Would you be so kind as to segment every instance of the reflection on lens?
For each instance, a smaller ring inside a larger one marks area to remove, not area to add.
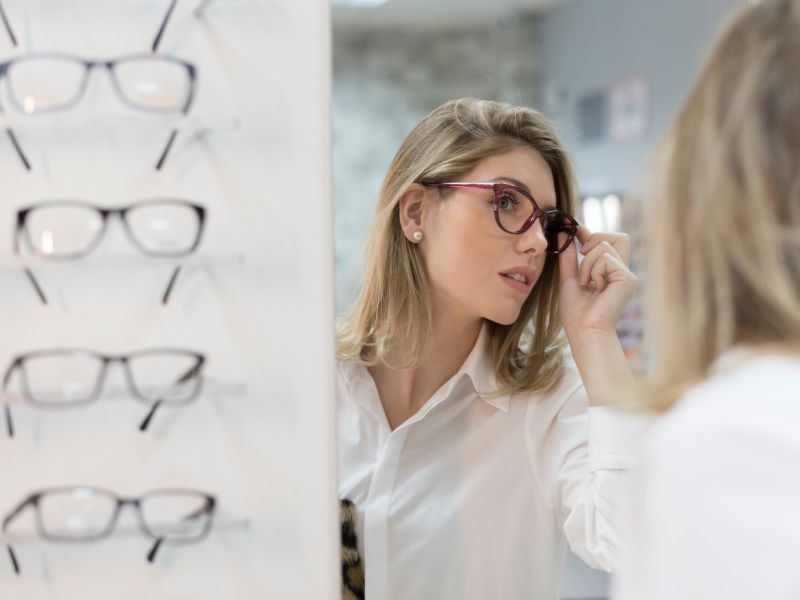
[[[67,201],[55,204],[37,206],[28,213],[25,223],[27,239],[32,252],[52,258],[75,258],[89,252],[101,235],[104,224],[101,214],[93,207]]]
[[[155,112],[178,112],[184,110],[188,101],[191,83],[189,73],[185,65],[180,62],[155,58],[140,58],[121,61],[115,65],[114,76],[119,90],[124,99],[134,107]]]
[[[92,399],[99,383],[104,363],[97,356],[70,351],[61,352],[55,351],[27,356],[24,363],[23,380],[31,399],[35,402],[44,404],[57,405],[83,402]]]
[[[192,251],[198,242],[200,234],[200,215],[194,206],[186,203],[165,200],[163,201],[151,201],[139,204],[130,209],[126,215],[126,222],[132,236],[145,253],[156,256],[175,257],[184,255]]]
[[[52,538],[66,540],[78,540],[95,538],[104,535],[112,523],[117,504],[115,498],[103,491],[92,488],[73,488],[61,490],[52,490],[43,495],[39,502],[39,511],[43,533]]]
[[[83,63],[66,57],[53,57],[43,56],[17,59],[10,64],[7,74],[11,97],[17,108],[28,114],[32,114],[67,109],[76,102],[82,91],[86,73],[86,69]]]

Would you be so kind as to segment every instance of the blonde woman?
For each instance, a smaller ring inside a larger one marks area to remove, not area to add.
[[[636,428],[605,405],[617,397],[615,388],[628,372],[614,326],[636,283],[628,268],[628,238],[620,234],[591,234],[574,220],[575,194],[570,163],[548,122],[536,110],[463,98],[436,108],[408,135],[395,156],[382,186],[369,240],[362,291],[351,313],[342,320],[338,341],[338,364],[340,496],[353,502],[357,514],[355,532],[366,575],[366,598],[443,600],[557,598],[566,542],[592,567],[609,569],[618,540],[619,501],[636,455]],[[561,335],[563,323],[578,369],[569,361]],[[584,258],[579,268],[574,237],[581,239]]]
[[[635,521],[615,596],[619,600],[800,599],[800,278],[800,0],[764,0],[740,11],[724,32],[667,137],[661,152],[651,233],[654,249],[653,271],[648,278],[654,288],[659,346],[654,403],[668,410],[643,453]]]

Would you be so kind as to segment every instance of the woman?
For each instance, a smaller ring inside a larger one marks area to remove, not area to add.
[[[464,98],[438,107],[411,131],[395,156],[382,186],[369,241],[363,288],[351,313],[342,321],[338,341],[338,365],[340,496],[353,502],[357,514],[355,531],[366,574],[366,596],[371,600],[394,598],[476,599],[497,598],[557,598],[566,539],[574,551],[593,567],[609,569],[617,541],[618,501],[636,455],[636,429],[606,404],[616,397],[613,387],[628,373],[614,326],[636,283],[628,268],[628,239],[623,234],[591,234],[572,219],[575,203],[572,171],[566,155],[548,122],[535,110]],[[560,337],[563,322],[578,369],[570,363]],[[573,236],[580,238],[584,259],[579,268]]]
[[[657,407],[670,408],[650,438],[642,460],[633,527],[615,594],[618,600],[800,599],[800,238],[800,0],[764,0],[741,11],[724,32],[661,148],[652,224],[654,259],[650,280],[654,287],[658,347],[655,377]]]

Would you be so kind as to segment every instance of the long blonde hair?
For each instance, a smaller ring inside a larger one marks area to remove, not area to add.
[[[408,135],[397,152],[383,181],[368,241],[362,288],[352,310],[340,320],[338,335],[338,359],[369,365],[382,364],[396,368],[406,368],[420,364],[428,344],[432,317],[431,286],[419,248],[404,237],[399,221],[399,199],[411,184],[456,181],[471,170],[483,159],[521,147],[531,147],[538,151],[549,165],[554,179],[558,208],[573,213],[575,204],[573,172],[568,158],[551,126],[542,114],[532,109],[487,101],[466,98],[448,102],[432,111]],[[548,388],[560,377],[562,365],[561,325],[558,312],[558,261],[549,257],[541,276],[522,308],[518,320],[509,326],[488,322],[491,358],[499,386],[498,393],[530,392]],[[399,339],[408,353],[404,360],[393,364],[389,357]]]
[[[736,345],[777,345],[787,349],[800,347],[800,0],[765,0],[738,13],[725,30],[659,151],[648,231],[651,243],[652,284],[656,348],[653,381],[656,392],[650,401],[659,408],[668,408],[689,385],[707,376],[711,364],[724,351]]]

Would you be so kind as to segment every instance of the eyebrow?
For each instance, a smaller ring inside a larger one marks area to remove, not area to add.
[[[536,199],[527,185],[520,181],[514,178],[502,176],[489,180],[494,183],[499,183],[506,182],[511,184],[522,189],[528,193]],[[556,204],[547,203],[549,204],[541,206],[542,209],[548,210],[557,208]],[[536,200],[537,204],[540,202]]]

